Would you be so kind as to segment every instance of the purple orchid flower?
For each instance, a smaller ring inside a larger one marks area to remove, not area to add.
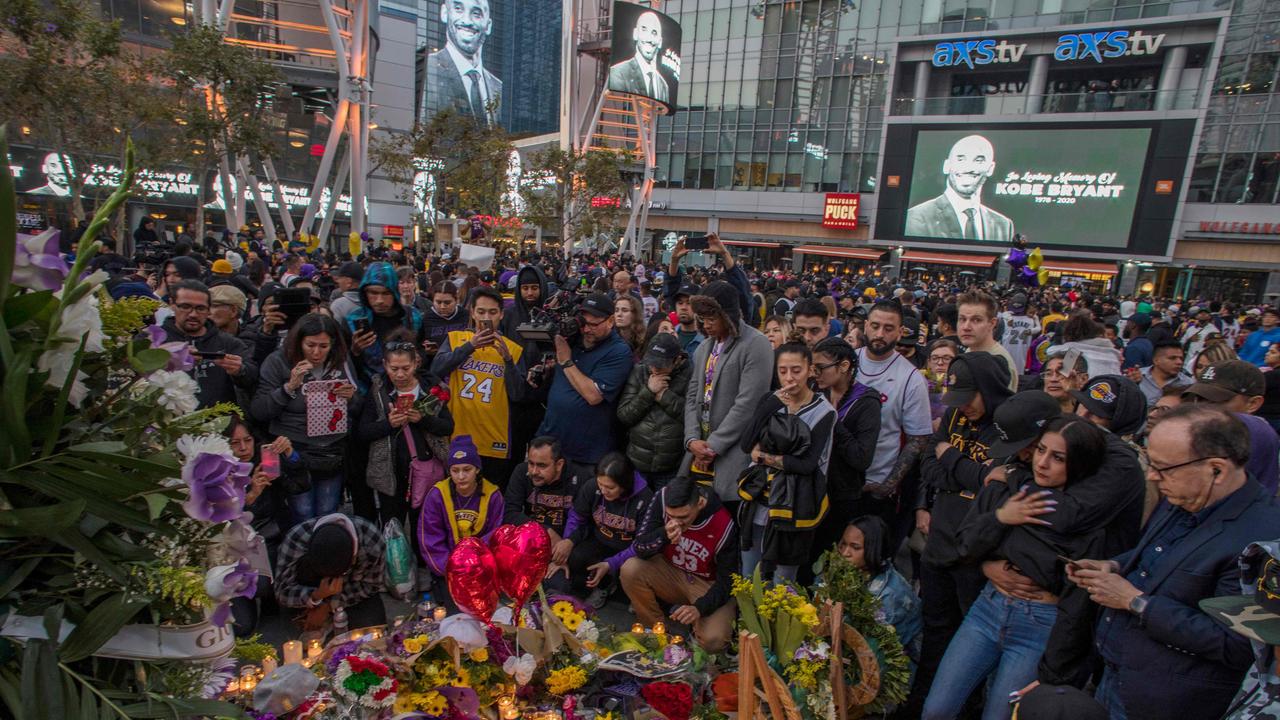
[[[242,517],[247,488],[250,483],[251,464],[236,461],[221,455],[203,452],[184,465],[182,475],[191,495],[183,506],[189,517],[206,522],[221,523],[235,520]]]
[[[206,576],[205,587],[206,593],[218,603],[215,607],[210,619],[215,626],[222,627],[231,619],[231,606],[229,601],[234,597],[252,598],[256,593],[258,577],[258,572],[242,559],[235,565],[229,565],[212,568]]]
[[[164,369],[170,372],[187,372],[194,366],[194,358],[191,353],[191,348],[187,343],[179,342],[166,342],[166,333],[163,328],[155,325],[150,325],[145,328],[145,332],[148,337],[151,349],[161,349],[169,352],[170,358]]]
[[[50,291],[60,289],[69,273],[70,268],[59,252],[58,231],[52,228],[37,235],[18,234],[12,280],[14,284],[29,289],[39,291]]]

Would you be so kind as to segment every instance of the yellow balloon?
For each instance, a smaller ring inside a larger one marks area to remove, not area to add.
[[[301,239],[305,242],[308,252],[314,252],[320,246],[320,237],[317,235],[310,235],[302,234]]]
[[[349,235],[349,251],[353,258],[357,256],[361,253],[362,249],[361,239],[359,233],[351,232]]]
[[[1041,286],[1047,285],[1049,277],[1049,272],[1047,268],[1042,268],[1037,271],[1037,278]]]
[[[1041,248],[1037,248],[1029,253],[1027,260],[1027,267],[1029,267],[1033,270],[1039,270],[1041,265],[1043,264],[1043,254]]]

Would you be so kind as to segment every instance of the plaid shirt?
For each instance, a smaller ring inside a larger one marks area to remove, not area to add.
[[[385,557],[383,536],[375,525],[360,517],[350,517],[356,531],[358,540],[358,553],[353,565],[344,578],[343,589],[336,598],[343,607],[350,607],[371,596],[380,592],[384,584]],[[295,526],[286,536],[279,550],[275,583],[275,594],[281,606],[293,608],[306,608],[311,606],[308,601],[315,587],[301,584],[297,581],[297,566],[309,546],[317,519],[312,519]]]

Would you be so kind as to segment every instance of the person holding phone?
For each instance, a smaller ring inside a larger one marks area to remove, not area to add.
[[[204,284],[194,280],[183,280],[171,286],[171,306],[174,314],[161,325],[165,335],[163,342],[177,342],[190,345],[195,363],[188,372],[200,387],[197,396],[200,408],[208,408],[220,403],[238,403],[241,390],[247,395],[254,387],[258,378],[258,366],[251,356],[250,348],[238,338],[219,329],[211,318],[212,304],[212,293]]]
[[[431,302],[430,307],[424,311],[424,338],[423,345],[426,367],[430,366],[449,332],[468,329],[469,317],[467,310],[459,303],[458,288],[452,281],[442,280],[431,286],[427,294]]]
[[[465,435],[472,437],[482,460],[484,476],[505,490],[513,469],[510,451],[511,401],[525,397],[525,354],[522,346],[498,332],[503,316],[503,300],[497,290],[479,285],[471,293],[471,330],[450,331],[432,363],[432,372],[449,383],[454,421],[454,437]]]
[[[394,268],[387,262],[375,262],[366,269],[360,285],[360,306],[347,315],[346,326],[351,334],[351,350],[360,379],[366,387],[373,376],[384,373],[384,345],[395,332],[406,331],[413,336],[415,345],[420,345],[423,333],[423,317],[414,306],[405,306],[400,299],[399,278]]]
[[[300,457],[297,463],[284,462],[282,484],[294,524],[336,511],[341,499],[344,473],[344,459],[351,416],[359,414],[361,399],[347,368],[347,345],[343,334],[335,321],[327,316],[314,313],[300,319],[286,337],[284,347],[272,353],[264,364],[259,385],[250,412],[256,421],[267,424],[270,433],[287,437]],[[345,409],[339,406],[318,427],[309,420],[308,401],[315,396],[302,391],[308,382],[326,382],[335,400],[345,402]]]

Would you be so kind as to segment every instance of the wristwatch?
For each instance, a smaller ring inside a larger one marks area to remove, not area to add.
[[[1139,595],[1131,600],[1127,608],[1128,612],[1142,619],[1149,602],[1149,597],[1144,595]]]

